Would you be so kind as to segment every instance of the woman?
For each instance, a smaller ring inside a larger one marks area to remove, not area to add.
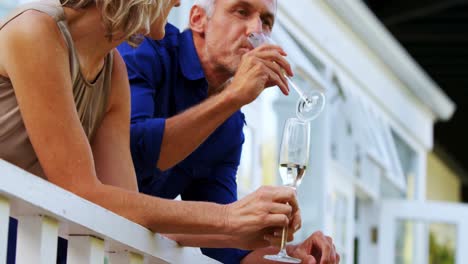
[[[282,227],[289,221],[287,214],[298,216],[297,203],[294,192],[287,188],[262,188],[244,199],[229,205],[219,205],[211,203],[171,201],[139,194],[129,149],[129,87],[125,66],[115,47],[125,40],[136,46],[142,33],[160,40],[164,35],[164,27],[168,14],[173,6],[179,5],[179,0],[54,0],[47,0],[20,7],[0,27],[0,157],[67,190],[119,214],[156,232],[199,234],[219,234],[196,237],[193,243],[202,246],[227,246],[218,242],[230,237],[230,246],[241,248],[264,247],[267,243],[264,238],[267,227]],[[297,222],[300,217],[294,217]]]

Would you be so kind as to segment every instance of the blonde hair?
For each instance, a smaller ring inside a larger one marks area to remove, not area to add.
[[[126,40],[130,45],[135,46],[141,43],[144,34],[149,33],[151,25],[162,13],[162,11],[170,1],[166,0],[60,0],[61,5],[75,9],[86,8],[95,4],[102,11],[102,20],[107,32],[106,36],[110,41],[117,40],[115,37],[117,33],[124,32],[124,35],[122,39]]]

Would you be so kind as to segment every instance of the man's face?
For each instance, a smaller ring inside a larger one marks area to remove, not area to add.
[[[271,33],[275,17],[276,5],[276,0],[216,0],[215,6],[212,16],[208,18],[205,30],[205,48],[204,52],[210,64],[213,64],[217,70],[229,71],[233,75],[238,68],[242,55],[252,49],[252,48],[247,38],[250,33],[257,32]]]

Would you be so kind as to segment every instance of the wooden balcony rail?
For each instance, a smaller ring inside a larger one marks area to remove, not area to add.
[[[96,263],[101,264],[105,262],[112,264],[195,263],[219,263],[203,255],[198,248],[189,248],[178,246],[176,242],[170,240],[95,204],[81,198],[61,188],[27,172],[5,161],[0,159],[0,264],[6,263],[9,216],[18,219],[18,227],[16,253],[16,264],[45,263],[56,263],[58,235],[68,240],[67,263],[73,264]]]

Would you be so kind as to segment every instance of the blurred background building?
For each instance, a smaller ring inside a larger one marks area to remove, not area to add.
[[[461,198],[464,202],[468,201],[467,157],[463,153],[468,146],[468,141],[463,138],[468,132],[464,122],[468,109],[466,103],[468,96],[466,88],[468,84],[468,53],[466,49],[468,42],[468,0],[455,0],[441,1],[431,0],[405,1],[399,0],[389,1],[367,0],[366,3],[383,24],[405,49],[456,104],[456,110],[449,122],[436,122],[435,127],[435,153],[430,159],[437,157],[444,160],[447,166],[458,176],[454,183],[460,185],[459,191],[452,191],[449,196],[437,195],[433,185],[428,187],[432,190],[428,192],[428,199],[440,199],[456,201]],[[429,173],[428,178],[435,177]]]
[[[417,264],[422,263],[460,264],[466,263],[468,238],[468,206],[462,204],[468,201],[467,157],[463,153],[468,144],[463,120],[466,116],[468,53],[468,1],[458,0],[431,1],[329,0],[292,0],[280,1],[273,37],[287,52],[296,74],[295,81],[298,85],[323,87],[327,96],[327,105],[322,115],[312,122],[310,163],[304,179],[298,191],[303,215],[303,228],[296,237],[297,242],[316,230],[322,230],[333,237],[344,264],[391,263]],[[285,119],[294,116],[297,95],[292,91],[290,96],[284,97],[275,89],[267,89],[255,102],[244,108],[247,124],[245,131],[246,138],[238,180],[240,197],[265,184],[281,184],[278,173],[278,148]],[[181,6],[173,11],[169,20],[183,30],[186,26],[192,0],[183,0]],[[21,1],[0,0],[0,17]]]
[[[325,87],[328,101],[325,111],[312,125],[310,165],[307,174],[298,190],[304,221],[302,230],[295,240],[300,241],[315,230],[323,230],[333,237],[345,264],[380,263],[464,263],[468,257],[461,255],[468,242],[462,238],[468,236],[468,221],[462,217],[468,213],[466,190],[466,176],[463,148],[468,143],[464,138],[463,121],[466,96],[468,61],[462,56],[468,56],[464,49],[468,27],[467,1],[411,1],[296,0],[280,1],[273,37],[288,53],[288,58],[295,68],[295,82],[300,85],[316,85]],[[241,167],[238,174],[239,191],[241,195],[248,193],[262,184],[281,184],[278,173],[278,148],[285,119],[295,115],[296,93],[284,98],[276,89],[268,89],[252,104],[243,109],[247,117],[246,138]],[[186,27],[190,4],[184,4],[169,19],[181,28]]]

